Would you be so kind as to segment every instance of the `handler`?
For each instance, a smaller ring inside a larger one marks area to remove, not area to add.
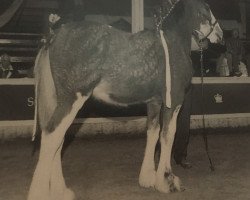
[[[18,77],[17,73],[13,68],[11,64],[9,55],[5,54],[4,53],[1,57],[0,70],[0,78],[14,78]]]
[[[179,113],[177,120],[177,125],[174,143],[173,147],[173,151],[172,151],[175,162],[179,165],[186,169],[190,169],[192,166],[190,162],[188,162],[187,157],[187,150],[189,142],[190,132],[190,120],[192,104],[192,92],[193,86],[191,85],[187,88],[183,104]],[[208,47],[208,42],[207,40],[203,40],[198,45],[205,51]]]

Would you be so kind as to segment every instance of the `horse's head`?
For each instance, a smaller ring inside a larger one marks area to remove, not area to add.
[[[196,50],[200,48],[198,44],[200,40],[209,39],[211,43],[217,43],[221,41],[223,37],[223,33],[208,4],[203,0],[162,0],[163,2],[162,8],[161,12],[156,15],[157,16],[156,27],[159,31],[162,27],[168,30],[175,30],[180,31],[185,34],[189,31],[190,35],[192,32],[192,50]]]
[[[194,36],[199,40],[201,40],[207,38],[213,43],[217,43],[221,41],[223,37],[223,32],[213,14],[208,4],[203,0],[188,0],[191,2],[193,11],[192,10],[193,15],[194,31]]]

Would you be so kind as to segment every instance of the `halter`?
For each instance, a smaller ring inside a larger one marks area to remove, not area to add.
[[[210,22],[210,27],[211,25],[209,33],[206,35],[204,35],[201,31],[196,29],[193,31],[193,35],[197,36],[195,35],[198,35],[195,33],[199,33],[198,34],[203,36],[200,40],[198,37],[197,41],[199,42],[202,41],[206,39],[210,36],[214,29],[216,25],[217,23],[218,25],[218,21],[216,19],[215,21],[212,25]]]
[[[213,31],[216,25],[217,23],[218,25],[218,21],[216,19],[215,22],[212,24],[211,25],[210,32],[204,37],[207,38],[208,38]]]

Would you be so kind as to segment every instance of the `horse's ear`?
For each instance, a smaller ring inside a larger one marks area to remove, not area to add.
[[[210,7],[207,3],[203,2],[205,3],[201,4],[201,7],[198,8],[198,12],[197,14],[199,19],[201,19],[201,21],[211,20],[211,12]]]

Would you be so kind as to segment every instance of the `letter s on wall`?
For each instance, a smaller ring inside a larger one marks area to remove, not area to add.
[[[32,97],[28,97],[27,100],[27,106],[30,107],[34,106],[34,98]]]

